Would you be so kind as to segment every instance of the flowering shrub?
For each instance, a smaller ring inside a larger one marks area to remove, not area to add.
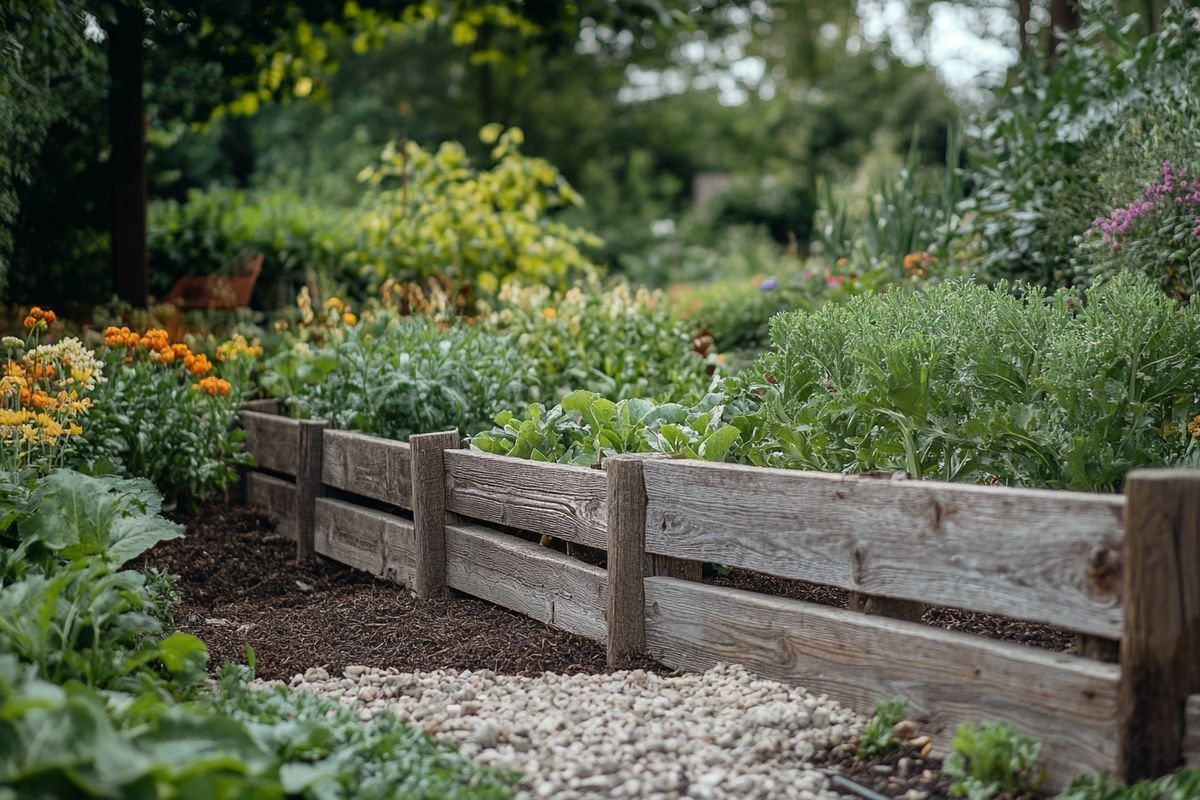
[[[248,393],[250,371],[262,350],[238,335],[217,347],[215,365],[206,353],[195,352],[185,343],[172,341],[164,329],[153,329],[140,334],[127,328],[108,327],[100,353],[108,380],[93,392],[93,410],[77,456],[85,463],[111,466],[126,475],[149,478],[172,501],[196,505],[213,491],[227,486],[236,476],[235,466],[249,462],[240,447],[243,433],[231,429],[236,413]]]
[[[1141,199],[1118,206],[1105,216],[1098,216],[1084,233],[1090,247],[1084,249],[1089,252],[1093,275],[1109,268],[1107,262],[1114,262],[1119,269],[1147,272],[1173,296],[1185,301],[1200,291],[1200,177],[1189,178],[1186,168],[1175,168],[1168,159],[1162,163],[1161,178],[1146,186]]]
[[[0,442],[3,448],[0,458],[0,468],[15,472],[29,467],[42,474],[65,464],[72,450],[72,442],[83,433],[82,422],[92,404],[91,394],[104,380],[102,364],[76,338],[66,338],[52,344],[38,344],[41,336],[56,320],[55,312],[34,307],[24,321],[28,334],[24,341],[15,337],[5,337],[3,343],[9,353],[0,380]]]

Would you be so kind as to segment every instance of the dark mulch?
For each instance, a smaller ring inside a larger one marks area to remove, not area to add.
[[[563,632],[477,599],[420,600],[402,588],[327,560],[303,568],[294,564],[295,544],[273,532],[268,521],[247,509],[213,504],[197,515],[175,514],[175,519],[188,527],[188,536],[156,546],[140,565],[162,568],[179,576],[177,588],[183,600],[176,610],[176,627],[199,636],[209,647],[214,666],[225,660],[243,661],[245,644],[254,647],[258,674],[265,679],[287,679],[316,665],[336,673],[353,663],[405,671],[444,669],[488,669],[507,674],[607,672],[603,645]],[[632,665],[663,672],[662,666],[648,662]]]
[[[1047,625],[992,615],[939,607],[927,607],[921,621],[927,625],[968,633],[993,639],[1013,642],[1057,652],[1072,652],[1075,647],[1076,637],[1069,632]],[[705,578],[706,583],[807,601],[833,607],[846,608],[848,603],[848,591],[795,580],[786,579],[734,568],[728,575],[713,575]]]

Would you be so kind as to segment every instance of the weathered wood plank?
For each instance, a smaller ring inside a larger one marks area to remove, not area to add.
[[[476,519],[534,532],[601,549],[607,546],[606,478],[604,472],[587,468],[511,458],[473,451],[459,450],[445,452],[446,510]]]
[[[258,472],[252,471],[246,474],[246,501],[248,505],[268,517],[274,522],[278,533],[294,539],[296,535],[296,485],[287,481]]]
[[[243,406],[243,410],[248,411],[275,415],[279,414],[279,403],[277,399],[273,398],[248,400]]]
[[[323,449],[323,481],[327,486],[408,509],[412,508],[410,452],[410,444],[350,431],[327,430],[325,434]]]
[[[335,499],[323,498],[316,501],[314,548],[317,553],[341,563],[410,588],[413,586],[415,570],[414,524],[409,520]]]
[[[1121,684],[1118,774],[1129,784],[1144,778],[1154,778],[1176,769],[1182,759],[1185,730],[1185,705],[1190,695],[1200,692],[1200,470],[1152,469],[1134,471],[1127,475],[1124,561],[1125,624],[1120,644]]]
[[[573,559],[558,552],[478,525],[455,524],[446,526],[447,562],[447,580],[450,587],[513,610],[557,628],[603,642],[605,638],[606,580],[605,570]]]
[[[1185,722],[1186,732],[1183,751],[1185,765],[1190,766],[1200,766],[1200,695],[1191,695],[1187,701],[1185,713]]]
[[[922,481],[893,481],[689,461],[648,461],[643,468],[648,496],[646,548],[650,552],[724,564],[835,586],[867,594],[1011,616],[1111,638],[1119,638],[1122,624],[1120,562],[1124,500],[1121,496],[964,485]]]
[[[654,576],[645,580],[647,611],[646,632],[648,653],[669,666],[699,671],[720,663],[739,663],[766,677],[797,684],[868,713],[877,700],[902,697],[908,701],[910,713],[943,751],[959,722],[1001,719],[1044,742],[1044,758],[1056,787],[1083,770],[1111,770],[1114,764],[1118,670],[1115,666],[915,624],[790,600]]]
[[[300,421],[276,415],[252,411],[243,411],[240,415],[241,426],[246,430],[245,450],[255,457],[257,465],[265,469],[295,477],[297,470],[297,455]]]

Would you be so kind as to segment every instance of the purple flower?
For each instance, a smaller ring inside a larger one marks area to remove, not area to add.
[[[772,277],[763,281],[758,287],[759,291],[768,292],[776,290],[779,286],[778,278]]]

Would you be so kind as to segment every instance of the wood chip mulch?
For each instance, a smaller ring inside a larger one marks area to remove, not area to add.
[[[175,612],[176,628],[198,635],[208,646],[214,667],[227,660],[244,662],[245,644],[254,648],[259,678],[287,680],[311,667],[323,667],[335,674],[355,663],[409,672],[442,669],[489,669],[506,674],[536,675],[548,670],[561,673],[599,673],[608,671],[603,644],[560,631],[480,600],[464,598],[421,600],[401,587],[327,560],[303,567],[294,564],[294,542],[274,533],[269,522],[248,509],[212,504],[197,515],[178,513],[171,516],[189,528],[186,537],[160,544],[133,566],[159,568],[177,575],[181,602]],[[648,661],[630,666],[666,672],[659,664]]]

